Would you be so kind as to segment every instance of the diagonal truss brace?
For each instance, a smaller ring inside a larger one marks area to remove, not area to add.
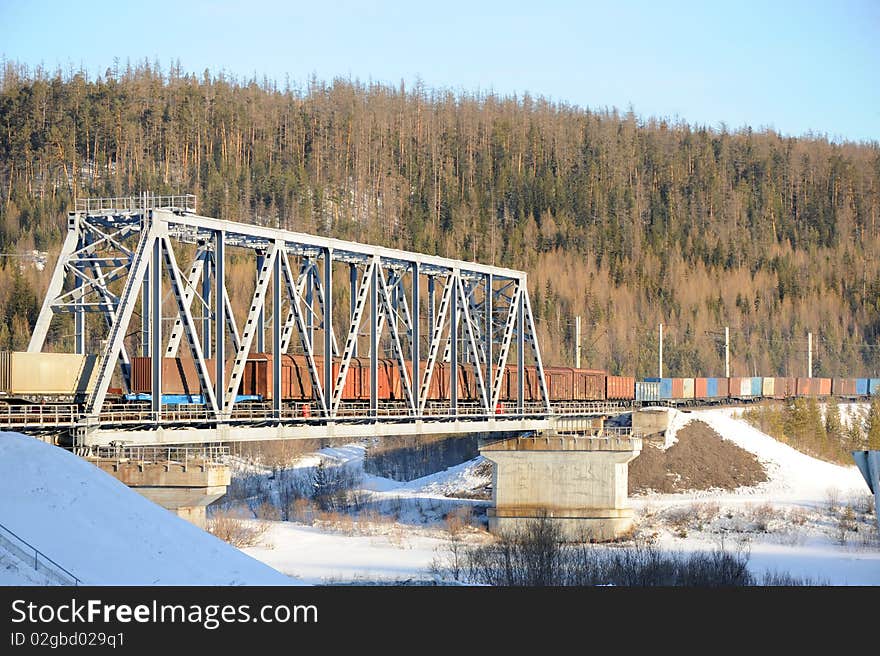
[[[198,295],[196,291],[202,272],[205,267],[204,264],[208,251],[203,245],[198,250],[188,273],[185,288],[183,302],[188,312],[191,312],[192,305],[194,300]],[[167,347],[165,351],[165,357],[176,357],[179,349],[180,341],[184,331],[183,320],[183,316],[181,313],[174,324],[170,333]],[[204,308],[204,299],[200,299]]]
[[[402,383],[410,411],[414,414],[416,410],[413,398],[413,392],[411,379],[406,367],[407,357],[403,350],[397,323],[397,321],[391,320],[389,324],[392,340],[393,349],[397,357],[397,363]],[[393,311],[392,298],[382,270],[380,269],[378,273],[378,279],[382,292],[382,298],[386,315],[391,316]],[[413,375],[417,377],[417,369]]]
[[[179,318],[189,343],[192,357],[195,362],[202,394],[206,396],[210,410],[218,417],[219,411],[216,397],[196,329],[195,322],[185,298],[186,292],[168,235],[163,235],[161,239],[166,267],[170,276],[172,288],[176,302]]]
[[[497,407],[500,397],[501,389],[504,379],[507,360],[512,340],[518,312],[518,308],[522,295],[522,285],[520,282],[511,298],[507,319],[505,323],[497,364],[498,366],[492,390],[491,408]]]
[[[289,307],[297,327],[297,331],[300,337],[301,345],[307,361],[307,366],[311,380],[313,392],[313,397],[317,397],[320,404],[322,415],[329,416],[320,374],[315,363],[313,346],[310,340],[304,314],[299,304],[300,297],[295,283],[292,269],[286,253],[282,251],[280,255],[282,259],[282,271],[289,298]],[[282,345],[281,353],[286,352]],[[280,358],[280,353],[275,355]]]
[[[373,259],[365,270],[356,299],[354,312],[351,318],[348,334],[344,348],[341,362],[333,390],[331,416],[335,416],[339,408],[353,352],[358,336],[361,321],[363,316],[368,294],[370,290],[374,271],[378,265],[377,260]]]
[[[130,273],[121,296],[116,319],[111,328],[99,362],[96,384],[86,403],[86,413],[90,416],[98,416],[103,406],[113,373],[113,366],[120,354],[127,329],[137,301],[158,232],[156,223],[151,223],[148,229],[142,230],[138,245],[134,256]]]
[[[263,260],[259,273],[257,282],[241,336],[241,341],[235,348],[234,364],[227,385],[223,407],[224,413],[229,413],[234,405],[247,359],[252,343],[257,331],[257,323],[259,315],[264,312],[266,295],[275,260],[278,256],[280,248],[279,244],[273,243]],[[280,393],[277,389],[274,393]]]
[[[428,392],[439,350],[440,342],[454,287],[454,274],[450,272],[446,280],[434,325],[432,329],[432,335],[425,370],[423,374],[420,390],[420,403],[419,414],[423,415],[427,404]]]
[[[480,397],[486,412],[490,413],[490,403],[481,366],[479,366],[479,347],[474,332],[469,310],[470,303],[468,297],[465,293],[460,277],[455,277],[459,292],[458,296],[460,309],[462,310],[470,351],[475,363],[473,368],[477,380],[480,393]]]

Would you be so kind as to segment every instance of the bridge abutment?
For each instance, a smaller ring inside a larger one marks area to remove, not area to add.
[[[210,460],[155,460],[120,458],[89,459],[101,469],[143,496],[201,528],[206,528],[206,509],[209,504],[225,495],[231,479],[230,467]]]
[[[492,533],[513,533],[538,517],[546,517],[558,525],[565,539],[572,541],[604,541],[619,537],[632,530],[633,518],[627,495],[628,463],[640,453],[642,446],[641,439],[636,437],[590,437],[571,435],[541,435],[534,437],[511,438],[490,444],[480,450],[481,454],[493,463],[493,506],[489,511],[489,528]]]

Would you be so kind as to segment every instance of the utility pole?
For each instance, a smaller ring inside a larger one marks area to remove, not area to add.
[[[575,317],[575,368],[581,368],[581,316],[579,315]]]
[[[661,378],[663,377],[663,325],[661,322],[659,325],[659,372],[658,377]]]
[[[725,377],[729,378],[730,377],[729,338],[729,327],[725,327]]]
[[[813,377],[812,354],[812,332],[808,332],[808,377],[811,378]]]

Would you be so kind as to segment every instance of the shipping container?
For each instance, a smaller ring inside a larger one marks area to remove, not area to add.
[[[797,377],[786,377],[787,384],[786,393],[786,397],[790,398],[797,395]]]
[[[856,381],[856,394],[859,396],[864,396],[868,395],[869,385],[869,379],[863,378],[857,378]]]
[[[774,397],[780,399],[789,398],[797,395],[797,379],[793,377],[776,377],[774,380]]]
[[[672,378],[671,380],[672,390],[670,398],[676,400],[684,398],[684,387],[682,378]]]
[[[606,393],[605,398],[609,400],[630,400],[634,398],[635,392],[635,381],[634,377],[622,376],[614,376],[608,375],[606,378]]]
[[[695,399],[695,384],[693,378],[682,378],[682,394],[681,398],[686,399]]]
[[[807,378],[799,377],[797,380],[797,396],[810,396],[814,397],[831,395],[831,379],[827,378]]]
[[[796,380],[796,396],[812,396],[811,383],[812,379],[810,378],[798,377]]]
[[[98,368],[98,356],[62,353],[35,353],[2,351],[0,355],[0,392],[10,395],[33,396],[73,396],[85,394],[94,390]]]
[[[764,397],[771,398],[775,397],[775,383],[776,379],[773,377],[764,377],[763,379],[761,395]]]
[[[869,395],[878,395],[880,392],[880,378],[869,378]]]
[[[659,378],[660,392],[660,399],[666,400],[674,398],[673,395],[673,379],[669,378]]]
[[[732,398],[739,398],[741,395],[741,385],[742,377],[728,377],[729,395]]]
[[[857,395],[857,381],[853,378],[834,378],[832,381],[832,391],[833,395],[843,397],[853,397]]]
[[[761,397],[762,391],[763,377],[751,377],[751,396],[756,397]]]
[[[718,378],[713,377],[706,379],[705,390],[705,398],[714,399],[719,398],[719,391]]]
[[[658,382],[645,381],[635,382],[635,390],[636,400],[643,402],[652,402],[660,400],[660,383]]]
[[[711,398],[709,394],[709,378],[699,377],[694,379],[694,399],[704,399]]]

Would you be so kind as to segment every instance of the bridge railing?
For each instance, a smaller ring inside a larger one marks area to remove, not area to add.
[[[122,197],[86,198],[76,198],[76,211],[91,214],[135,212],[143,210],[145,201],[144,197],[138,196],[126,196]],[[196,196],[191,194],[185,195],[147,196],[146,203],[148,208],[159,207],[165,208],[170,207],[196,211]]]
[[[0,544],[24,562],[32,562],[35,571],[44,573],[62,584],[78,586],[82,584],[82,580],[4,525],[0,524]]]
[[[175,464],[202,463],[216,461],[230,454],[230,447],[220,445],[207,445],[202,447],[148,446],[118,446],[97,447],[94,452],[95,459],[99,461],[111,460],[115,462],[122,460],[129,460],[148,463],[162,463]]]
[[[0,405],[0,426],[61,425],[71,425],[75,423],[80,414],[78,406],[73,404],[46,404],[35,404],[31,405]]]

